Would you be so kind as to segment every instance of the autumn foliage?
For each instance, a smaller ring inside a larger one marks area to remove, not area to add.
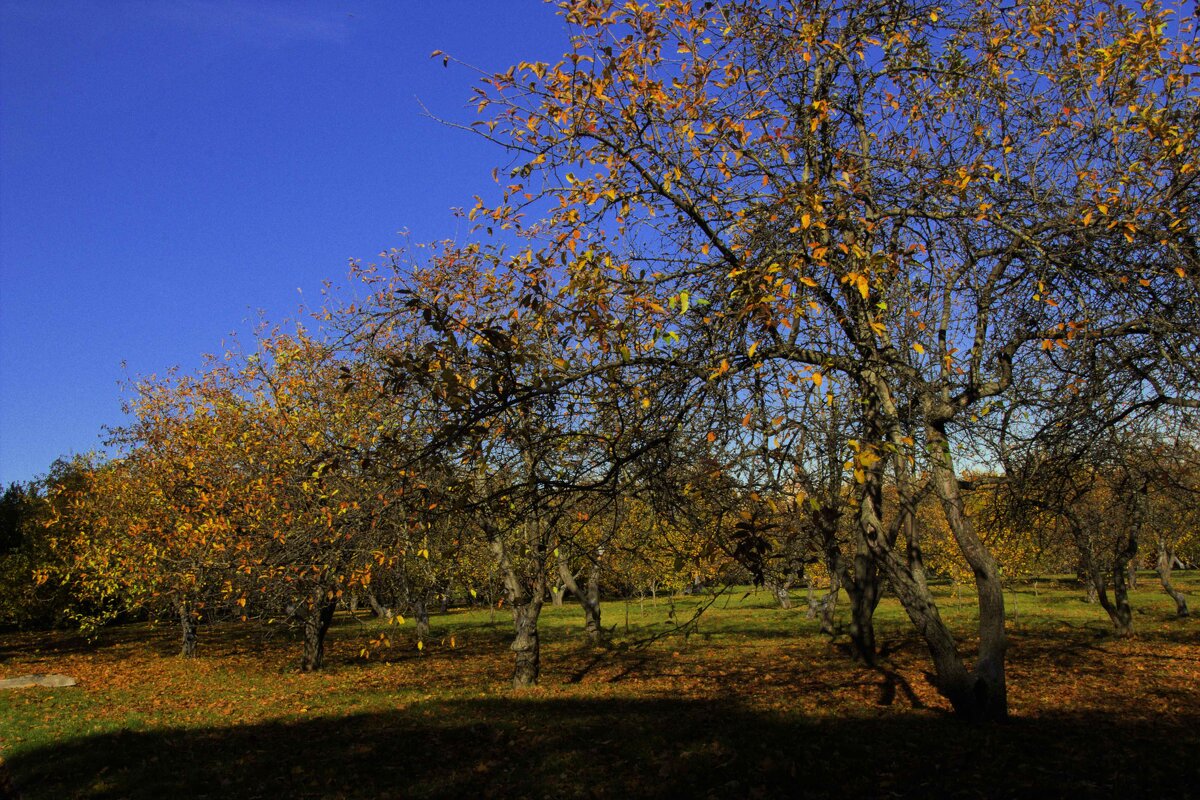
[[[1134,631],[1125,577],[1149,540],[1167,592],[1173,564],[1194,561],[1196,359],[1200,328],[1197,157],[1200,135],[1194,12],[1181,6],[1054,0],[1025,3],[618,2],[565,0],[558,8],[574,33],[559,63],[523,63],[481,78],[467,128],[497,143],[511,159],[466,215],[477,225],[469,241],[391,252],[330,295],[311,323],[260,331],[249,348],[225,353],[194,374],[142,380],[130,389],[130,422],[114,432],[112,458],[85,466],[79,482],[46,487],[53,545],[37,579],[75,592],[78,622],[167,615],[181,625],[184,654],[195,652],[199,625],[229,618],[303,630],[303,669],[318,670],[336,608],[370,608],[396,622],[413,615],[424,650],[431,606],[487,604],[514,616],[514,686],[536,685],[541,669],[538,620],[545,602],[570,594],[581,604],[590,645],[606,643],[600,597],[653,597],[741,582],[767,584],[784,605],[802,588],[821,628],[870,666],[881,658],[873,615],[885,596],[897,600],[929,654],[931,684],[961,717],[997,721],[1010,711],[1006,588],[1014,579],[1075,570],[1092,585],[1120,634]],[[978,605],[968,635],[944,620],[934,587],[944,579],[967,589]],[[388,646],[382,632],[362,652]]]

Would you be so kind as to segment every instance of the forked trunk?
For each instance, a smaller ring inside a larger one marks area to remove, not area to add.
[[[601,615],[599,585],[600,567],[595,561],[589,565],[587,581],[582,591],[574,574],[570,571],[564,556],[560,555],[558,565],[560,578],[565,588],[573,593],[578,600],[584,613],[586,634],[592,644],[601,644],[605,638],[601,624]]]
[[[881,595],[881,578],[875,555],[861,533],[862,527],[861,519],[857,550],[851,566],[846,564],[837,539],[839,516],[835,510],[823,508],[812,512],[812,522],[820,532],[827,570],[830,576],[830,592],[816,605],[821,617],[821,629],[825,634],[834,635],[838,632],[834,619],[839,588],[844,588],[848,596],[851,612],[849,634],[857,656],[870,665],[874,663],[876,650],[873,616]],[[870,504],[871,498],[878,499],[878,493],[869,494],[865,506]],[[814,608],[810,591],[810,611]]]
[[[376,617],[390,621],[394,615],[393,611],[389,608],[382,605],[373,592],[368,591],[366,594],[369,604]]]
[[[1187,617],[1189,613],[1185,595],[1174,587],[1171,581],[1171,575],[1175,559],[1174,554],[1167,546],[1165,542],[1160,542],[1156,570],[1164,590],[1176,604],[1176,613],[1179,618]]]
[[[907,609],[915,621],[923,617],[930,620],[923,633],[934,657],[940,689],[951,702],[957,714],[972,720],[987,721],[1007,718],[1007,696],[1005,658],[1007,646],[1003,590],[995,561],[975,530],[973,520],[966,514],[944,426],[939,422],[927,425],[928,446],[932,457],[934,487],[941,501],[946,520],[959,548],[975,575],[979,614],[979,652],[973,671],[967,672],[948,632],[941,622],[928,590],[913,577],[913,586],[919,590],[918,608]],[[921,607],[927,605],[933,614],[925,613]],[[904,571],[911,576],[911,568]]]
[[[301,667],[302,671],[307,672],[319,670],[323,663],[325,637],[333,619],[336,601],[320,596],[309,609],[304,621],[304,646]]]
[[[490,544],[505,591],[505,598],[511,607],[514,623],[514,638],[511,648],[515,655],[513,687],[518,689],[534,686],[538,682],[540,670],[540,644],[538,630],[538,620],[547,589],[547,576],[541,560],[537,562],[530,590],[524,585],[513,564],[503,538],[497,529],[489,529]]]
[[[821,633],[832,636],[836,634],[836,611],[838,596],[840,588],[840,578],[836,572],[830,572],[830,586],[828,592],[818,600],[814,600],[810,583],[809,606],[810,614],[818,619]]]
[[[851,618],[849,632],[857,654],[866,664],[874,665],[877,653],[873,616],[881,596],[882,581],[875,558],[867,554],[861,553],[855,558],[855,568],[852,580],[846,581],[846,587],[850,603]]]
[[[1125,564],[1119,561],[1114,567],[1112,572],[1113,582],[1113,594],[1111,599],[1103,581],[1098,582],[1097,593],[1100,604],[1112,622],[1116,635],[1125,638],[1133,636],[1132,610],[1128,597],[1128,588],[1126,582],[1127,575]]]
[[[1133,636],[1132,610],[1128,595],[1128,585],[1129,565],[1136,556],[1138,547],[1138,531],[1140,527],[1139,508],[1135,506],[1134,512],[1135,520],[1126,535],[1124,546],[1116,554],[1111,564],[1109,575],[1111,579],[1112,597],[1108,596],[1108,580],[1086,544],[1086,533],[1077,522],[1073,520],[1073,530],[1084,554],[1084,560],[1100,604],[1110,619],[1116,635],[1122,637]]]
[[[1113,597],[1111,601],[1106,590],[1099,593],[1100,603],[1112,622],[1115,634],[1123,638],[1133,637],[1132,609],[1128,599],[1127,589],[1123,581],[1113,587]]]
[[[790,581],[782,581],[768,580],[767,587],[775,598],[781,609],[792,609],[792,602],[789,590],[789,585]]]

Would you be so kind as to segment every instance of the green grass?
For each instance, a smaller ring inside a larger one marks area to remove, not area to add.
[[[1079,588],[1053,579],[1009,589],[1009,684],[1013,720],[1002,726],[968,727],[954,720],[926,679],[928,657],[897,604],[886,599],[878,611],[878,637],[887,654],[879,670],[851,661],[845,640],[828,641],[806,617],[802,595],[793,610],[779,609],[766,591],[734,589],[717,598],[686,634],[677,630],[709,596],[604,603],[604,624],[612,630],[611,648],[587,647],[577,606],[547,607],[542,618],[543,680],[537,690],[510,690],[509,616],[505,611],[457,610],[433,618],[434,639],[423,653],[414,648],[412,623],[391,627],[341,614],[330,634],[326,671],[311,675],[295,670],[300,645],[285,631],[267,637],[247,624],[203,629],[198,659],[175,658],[175,631],[138,624],[107,630],[95,644],[64,633],[17,634],[0,637],[0,676],[60,671],[81,680],[75,689],[29,689],[0,693],[0,747],[15,789],[25,798],[97,797],[693,797],[858,796],[1018,797],[1034,791],[1071,797],[1191,797],[1200,792],[1194,777],[1200,739],[1200,624],[1173,618],[1174,606],[1148,575],[1133,596],[1138,637],[1116,640],[1100,607],[1084,603]],[[939,606],[969,655],[975,598],[940,585]],[[1200,577],[1191,572],[1177,582],[1194,597],[1200,596]],[[363,658],[359,652],[383,632],[392,640]]]

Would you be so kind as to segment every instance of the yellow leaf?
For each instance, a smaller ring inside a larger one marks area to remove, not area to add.
[[[919,354],[923,354],[925,351],[923,345],[919,343],[914,343],[912,346],[915,351]]]

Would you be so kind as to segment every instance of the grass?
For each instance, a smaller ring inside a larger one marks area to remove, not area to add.
[[[860,796],[1019,797],[1033,793],[1079,797],[1191,797],[1200,794],[1196,773],[1200,727],[1200,624],[1173,618],[1173,603],[1146,577],[1135,595],[1137,638],[1115,639],[1100,607],[1083,603],[1078,588],[1053,580],[1010,590],[1009,724],[974,728],[955,721],[927,680],[928,657],[897,605],[885,600],[878,612],[879,638],[887,655],[878,671],[851,661],[844,643],[820,636],[802,608],[779,610],[765,591],[733,590],[715,600],[688,635],[669,633],[708,597],[605,603],[604,622],[613,627],[613,647],[599,650],[583,644],[581,612],[570,605],[543,613],[543,685],[523,693],[510,690],[509,615],[486,610],[456,611],[433,617],[434,641],[422,653],[414,649],[412,623],[394,629],[340,614],[330,635],[326,671],[308,675],[295,670],[300,645],[286,634],[266,638],[249,626],[225,625],[203,630],[199,658],[179,660],[173,628],[142,625],[113,627],[94,644],[64,633],[23,633],[0,637],[0,678],[31,672],[61,672],[79,679],[80,687],[0,692],[0,742],[11,790],[24,798],[211,797],[692,797]],[[968,652],[975,599],[941,586],[940,607]],[[385,631],[392,641],[363,658],[360,651]],[[1195,597],[1200,577],[1192,572],[1177,583]]]

